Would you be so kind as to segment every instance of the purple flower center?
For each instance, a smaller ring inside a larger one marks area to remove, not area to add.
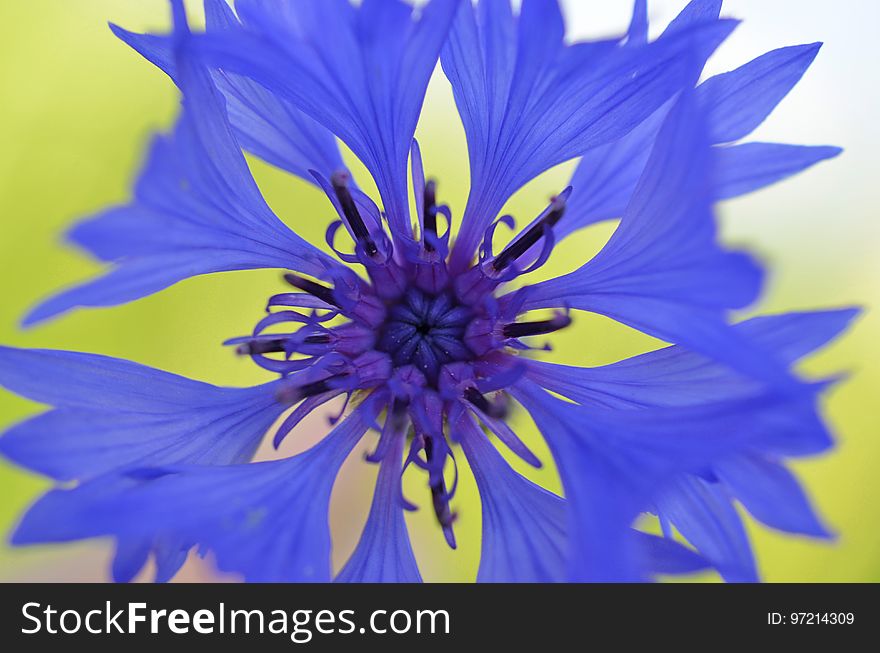
[[[474,315],[472,309],[462,305],[449,291],[433,295],[411,287],[405,293],[398,303],[391,306],[377,343],[377,349],[390,355],[395,367],[413,366],[423,374],[431,385],[436,386],[442,365],[456,361],[467,361],[473,359],[474,353],[464,342],[465,332]]]
[[[420,169],[413,177],[420,206],[419,223],[411,235],[389,234],[380,210],[352,184],[347,172],[337,172],[328,180],[315,173],[340,217],[327,231],[327,243],[344,263],[364,266],[369,282],[344,267],[329,269],[323,279],[313,280],[289,272],[284,279],[300,292],[279,294],[269,300],[270,313],[258,323],[253,335],[231,341],[263,367],[285,377],[278,399],[295,407],[276,435],[276,444],[308,413],[332,398],[367,390],[387,402],[388,411],[377,448],[368,460],[381,461],[396,439],[405,438],[410,447],[407,462],[427,471],[433,507],[449,545],[456,545],[452,527],[455,517],[449,506],[456,484],[448,488],[444,472],[448,458],[454,460],[447,425],[465,420],[481,423],[530,464],[541,464],[504,423],[507,401],[503,391],[523,373],[515,352],[530,347],[519,339],[548,334],[568,326],[570,319],[563,313],[538,321],[517,321],[522,303],[515,294],[499,301],[498,290],[509,281],[544,264],[553,246],[553,228],[564,215],[568,188],[499,252],[493,252],[492,239],[499,223],[513,227],[513,219],[504,217],[487,229],[477,262],[461,270],[448,266],[450,210],[437,203],[435,182],[426,181]],[[350,254],[336,249],[336,236],[344,227],[355,247]],[[278,326],[289,327],[291,322],[299,326],[291,333],[274,333]],[[440,235],[438,216],[446,221],[444,233]]]

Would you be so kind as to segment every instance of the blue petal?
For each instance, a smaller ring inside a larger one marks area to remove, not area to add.
[[[759,125],[798,81],[817,53],[819,43],[772,51],[732,72],[713,77],[697,88],[697,99],[703,103],[709,125],[708,139],[713,145],[743,138]],[[558,239],[590,224],[622,215],[641,175],[665,114],[661,109],[627,136],[587,153],[579,165],[570,184],[574,189],[565,218],[554,231]],[[716,199],[727,199],[748,193],[780,181],[841,152],[838,148],[755,143],[717,150],[715,193]],[[673,34],[685,26],[716,20],[721,3],[696,3],[688,7],[664,35]]]
[[[330,534],[327,520],[331,490],[339,468],[381,410],[379,402],[368,400],[331,432],[320,444],[295,457],[278,461],[227,466],[178,466],[123,476],[102,476],[71,490],[53,490],[38,501],[25,516],[14,535],[14,543],[52,542],[100,536],[168,538],[172,541],[192,542],[213,553],[221,571],[241,573],[248,582],[321,582],[330,580]]]
[[[137,189],[136,198],[131,205],[110,211],[76,227],[71,234],[73,241],[102,258],[116,262],[107,275],[47,300],[25,317],[25,324],[32,324],[78,306],[106,306],[127,302],[155,292],[188,277],[220,271],[260,268],[287,268],[318,276],[337,265],[334,260],[289,230],[271,211],[262,197],[228,125],[222,99],[206,71],[182,56],[177,69],[185,97],[184,114],[172,139],[156,139]]]
[[[648,39],[648,29],[647,0],[635,0],[634,5],[633,14],[627,35],[627,44],[632,45],[637,45],[646,43]]]
[[[369,169],[379,189],[392,230],[399,239],[412,239],[407,192],[407,160],[424,95],[459,0],[433,0],[421,9],[416,20],[411,6],[399,0],[366,0],[357,8],[345,0],[303,0],[281,3],[258,0],[239,0],[236,6],[247,29],[208,35],[201,45],[204,52],[223,69],[250,77],[289,102],[339,136]]]
[[[462,446],[475,477],[480,493],[483,517],[483,529],[481,561],[477,579],[481,582],[560,582],[566,580],[568,543],[565,501],[530,481],[515,471],[489,442],[483,432],[469,422],[460,433]],[[710,564],[697,553],[674,542],[637,531],[630,531],[639,568],[644,571],[644,575],[689,573],[707,568]]]
[[[711,563],[695,551],[669,539],[637,531],[633,531],[640,557],[644,560],[644,565],[651,574],[675,575],[692,573],[705,570],[711,567]]]
[[[276,383],[250,388],[220,388],[124,361],[94,355],[44,350],[22,350],[0,347],[0,385],[16,393],[57,407],[12,427],[0,439],[0,453],[18,464],[60,480],[84,479],[133,465],[148,466],[177,463],[224,464],[249,460],[265,433],[287,407],[276,399]]]
[[[0,453],[19,464],[62,481],[83,480],[122,468],[180,463],[223,464],[249,461],[262,438],[286,407],[277,401],[275,383],[253,388],[220,388],[122,360],[81,353],[44,350],[22,350],[0,347],[0,385],[30,399],[57,407],[11,428],[0,439]],[[121,538],[112,568],[113,579],[127,583],[138,573],[151,549],[156,553],[158,582],[169,580],[183,563],[187,550],[178,543],[154,543],[151,537]]]
[[[111,569],[111,575],[114,583],[130,583],[142,569],[151,554],[155,562],[155,569],[154,582],[159,583],[165,583],[170,581],[177,573],[185,562],[188,554],[189,546],[182,544],[179,540],[160,538],[155,541],[151,538],[136,537],[118,539]]]
[[[527,361],[527,375],[532,380],[549,390],[584,404],[620,408],[670,407],[744,398],[767,391],[762,384],[711,358],[687,350],[679,346],[671,346],[608,365],[590,368],[559,365],[535,360]],[[768,351],[773,351],[780,362],[789,365],[826,344],[845,330],[858,313],[854,308],[838,310],[783,314],[750,319],[734,326],[735,331]]]
[[[698,24],[714,21],[718,19],[722,5],[722,0],[692,0],[669,25],[665,31],[664,35],[672,34]]]
[[[156,567],[155,578],[155,582],[160,583],[169,582],[177,573],[186,561],[190,547],[180,540],[173,538],[158,538],[155,542],[153,548],[153,554]]]
[[[656,500],[658,512],[677,528],[679,532],[707,558],[728,582],[754,582],[758,580],[753,554],[741,520],[727,495],[719,484],[707,482],[695,476],[686,476],[677,480],[661,493]]]
[[[715,143],[734,142],[746,136],[759,126],[802,77],[818,53],[821,43],[786,47],[769,52],[733,71],[712,77],[697,88],[697,98],[711,116],[711,141]]]
[[[641,575],[636,552],[629,536],[629,526],[638,513],[654,503],[658,492],[683,473],[699,471],[740,452],[798,438],[804,420],[791,414],[796,410],[811,411],[808,405],[792,406],[790,401],[774,396],[694,407],[629,411],[588,408],[558,400],[530,382],[521,382],[512,389],[513,395],[529,412],[546,439],[559,469],[569,506],[572,562],[570,572],[573,580],[637,580]]]
[[[190,380],[128,361],[99,355],[55,350],[23,349],[0,347],[0,385],[31,400],[60,407],[112,410],[116,408],[132,412],[156,413],[181,412],[199,404],[210,385]]]
[[[460,435],[462,447],[475,477],[481,498],[483,520],[482,551],[477,580],[481,582],[560,582],[565,580],[567,545],[565,506],[561,498],[536,485],[513,470],[478,427],[468,419]]]
[[[547,389],[586,404],[623,409],[643,409],[695,405],[758,396],[767,390],[762,385],[716,362],[678,347],[670,347],[610,365],[596,368],[577,368],[530,361],[527,376]],[[753,580],[754,570],[739,520],[718,487],[707,488],[698,478],[687,477],[680,480],[672,494],[673,504],[658,504],[666,517],[672,520],[695,546],[733,580]],[[795,480],[785,468],[756,452],[718,461],[710,467],[731,494],[739,499],[762,522],[782,530],[816,536],[827,535]],[[790,364],[825,344],[844,330],[858,312],[849,308],[845,310],[779,315],[752,319],[735,326],[739,332],[775,353],[782,362]],[[771,450],[779,454],[802,455],[826,450],[832,442],[813,410],[795,410],[782,423],[797,439],[781,446],[778,441],[770,443]],[[686,511],[684,528],[666,512],[670,505],[677,506],[674,510]],[[706,533],[699,530],[700,520],[706,518]],[[760,412],[753,415],[759,423],[766,418]]]
[[[804,146],[769,143],[749,143],[717,149],[717,199],[727,199],[743,195],[763,188],[797,174],[820,162],[837,156],[843,151],[839,148],[828,146]]]
[[[111,568],[111,575],[114,582],[121,583],[131,582],[147,562],[148,557],[152,554],[156,565],[155,582],[162,583],[170,581],[180,569],[186,560],[189,547],[181,545],[180,541],[166,541],[160,540],[155,542],[148,538],[127,538],[118,540]]]
[[[569,184],[573,189],[563,218],[554,229],[554,236],[559,240],[572,233],[597,222],[617,218],[623,215],[647,163],[659,131],[668,113],[669,106],[664,106],[624,137],[589,151],[581,159]]]
[[[134,538],[125,540],[120,540],[117,544],[111,569],[113,581],[119,583],[128,583],[136,576],[146,563],[152,548],[152,542],[139,538]]]
[[[412,549],[403,513],[403,505],[400,498],[400,488],[404,437],[397,437],[382,460],[369,516],[356,549],[335,580],[339,582],[377,582],[416,583],[422,581]]]
[[[155,582],[162,583],[170,581],[180,569],[186,560],[189,547],[176,540],[161,539],[154,541],[149,538],[134,537],[136,538],[122,538],[118,540],[111,568],[111,575],[114,582],[121,583],[130,583],[142,569],[151,554],[154,558],[156,567]]]
[[[587,152],[580,162],[569,184],[574,190],[563,220],[553,229],[557,241],[576,231],[597,222],[619,217],[623,214],[642,173],[669,107],[665,106],[655,111],[652,116],[627,135],[617,140]],[[721,9],[721,0],[693,0],[668,27],[661,38],[667,37],[688,27],[717,20]],[[641,43],[647,40],[647,12],[646,3],[636,0],[632,21],[630,25],[628,43]]]
[[[649,334],[717,359],[747,374],[795,392],[797,384],[771,354],[740,335],[726,324],[727,309],[743,307],[755,299],[761,287],[763,273],[754,260],[741,253],[724,251],[717,242],[713,210],[713,152],[706,139],[703,117],[689,93],[684,95],[666,120],[645,170],[617,230],[599,254],[575,272],[526,288],[523,310],[564,306],[603,314]]]
[[[559,240],[576,231],[595,223],[620,217],[624,213],[646,164],[665,114],[665,107],[623,138],[590,151],[582,158],[569,184],[573,189],[564,219],[554,228],[554,236]],[[747,143],[731,146],[714,148],[715,165],[714,182],[714,195],[717,200],[727,200],[759,190],[798,174],[823,161],[838,156],[843,149],[831,146],[806,146],[771,143]]]
[[[317,170],[327,176],[344,167],[335,138],[330,132],[289,103],[279,99],[255,83],[243,77],[216,70],[211,72],[215,83],[225,98],[230,122],[241,146],[270,163],[313,183],[309,170]],[[174,79],[177,75],[171,37],[133,33],[111,24],[114,34]],[[225,0],[205,0],[207,31],[212,32],[234,28],[240,24]]]
[[[514,18],[506,0],[480,3],[479,11],[463,2],[442,55],[443,68],[451,83],[468,140],[471,175],[471,190],[452,258],[453,268],[468,265],[485,230],[511,195],[531,179],[551,167],[621,137],[628,133],[695,77],[695,65],[700,65],[730,32],[735,23],[723,21],[693,27],[643,47],[597,49],[586,43],[568,47],[563,43],[564,27],[556,0],[525,0],[519,18]]]
[[[829,533],[819,520],[794,475],[781,464],[756,455],[734,457],[715,466],[713,470],[728,487],[732,493],[756,519],[771,527],[788,532],[818,537],[829,537]]]

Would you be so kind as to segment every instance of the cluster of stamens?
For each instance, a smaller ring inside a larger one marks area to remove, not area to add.
[[[347,400],[357,393],[372,393],[387,405],[378,443],[368,461],[381,462],[394,438],[406,438],[410,445],[405,465],[413,464],[427,471],[433,508],[450,546],[456,546],[452,526],[456,516],[449,506],[458,479],[446,483],[447,457],[455,461],[451,447],[458,421],[466,418],[480,424],[531,465],[541,464],[504,422],[507,400],[503,390],[521,374],[515,351],[531,348],[519,339],[548,334],[567,326],[571,321],[565,313],[540,321],[517,322],[518,302],[508,302],[502,307],[495,297],[496,288],[543,264],[553,246],[552,227],[563,217],[568,190],[553,200],[547,210],[496,255],[492,254],[492,239],[497,223],[487,232],[478,262],[457,276],[448,270],[449,233],[438,235],[438,214],[451,223],[449,209],[436,203],[436,184],[432,181],[417,183],[424,176],[413,174],[421,208],[417,236],[403,238],[387,234],[381,213],[366,196],[351,185],[347,172],[336,173],[328,180],[313,172],[341,216],[327,231],[327,243],[344,262],[363,265],[368,281],[343,266],[327,270],[325,279],[310,279],[291,273],[283,277],[297,292],[283,293],[270,298],[267,313],[250,336],[231,340],[240,354],[249,355],[259,365],[282,376],[279,399],[294,408],[275,435],[276,447],[298,422],[320,405],[342,394]],[[344,226],[354,242],[354,254],[341,253],[334,245],[336,232]],[[299,325],[294,332],[276,333],[278,325]],[[405,508],[416,508],[403,498]],[[511,218],[498,220],[512,226]]]

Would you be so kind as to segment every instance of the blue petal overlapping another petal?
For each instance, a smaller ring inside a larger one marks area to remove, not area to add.
[[[710,140],[714,143],[725,143],[737,141],[747,136],[759,126],[799,81],[819,52],[821,42],[781,48],[771,51],[732,71],[714,76],[702,83],[696,90],[698,100],[710,116]]]
[[[513,470],[476,424],[466,418],[460,433],[461,444],[475,478],[480,493],[483,517],[481,561],[477,577],[479,582],[559,582],[566,579],[567,542],[564,500],[529,481]]]
[[[666,487],[655,502],[661,518],[670,522],[730,581],[755,581],[758,574],[740,518],[730,502],[738,498],[754,516],[773,528],[818,537],[828,536],[793,475],[780,463],[780,456],[815,454],[828,448],[832,443],[826,431],[814,428],[817,419],[812,411],[797,412],[805,420],[803,429],[792,429],[800,435],[781,446],[779,441],[768,441],[766,450],[757,449],[720,459],[710,466],[712,480],[696,476],[681,476]],[[711,359],[674,346],[598,368],[581,368],[529,361],[527,377],[547,389],[584,404],[626,410],[695,406],[759,396],[768,391],[765,385]],[[781,362],[791,364],[837,337],[858,313],[853,308],[833,311],[785,314],[751,319],[735,326],[744,336],[775,353]],[[754,414],[757,421],[765,419],[761,413]]]
[[[683,406],[755,396],[767,390],[764,384],[711,357],[690,351],[680,346],[671,346],[600,367],[577,367],[532,360],[526,362],[528,378],[551,391],[583,404],[622,409]],[[752,342],[774,353],[779,362],[788,365],[824,346],[843,332],[858,314],[857,308],[773,315],[753,318],[735,325],[733,329]]]
[[[101,476],[70,490],[53,490],[37,502],[24,517],[13,538],[16,543],[50,542],[110,535],[125,539],[168,537],[213,552],[220,570],[239,573],[248,581],[317,582],[330,580],[330,540],[328,517],[331,490],[340,466],[379,413],[381,403],[368,399],[318,444],[298,456],[278,461],[235,465],[176,465]]]
[[[707,114],[710,125],[709,139],[714,145],[742,140],[757,128],[798,82],[817,55],[821,44],[814,43],[773,50],[730,72],[711,77],[697,88],[697,97]],[[627,136],[587,153],[580,162],[570,184],[574,189],[570,208],[555,234],[558,239],[596,222],[621,216],[637,184],[668,107],[664,107]],[[724,200],[752,192],[783,180],[840,153],[840,148],[751,143],[718,149],[716,169],[716,199]],[[660,40],[690,26],[718,21],[721,1],[693,0],[668,27]],[[638,25],[642,2],[636,1],[632,25]],[[639,44],[641,38],[628,40]]]
[[[374,495],[367,521],[355,550],[336,578],[336,582],[421,582],[421,576],[412,549],[403,513],[404,507],[400,490],[401,476],[401,465],[404,442],[402,437],[394,439],[381,462]]]
[[[556,0],[524,0],[519,17],[514,17],[508,0],[484,0],[476,7],[463,3],[441,57],[445,73],[452,84],[468,140],[472,187],[451,262],[454,270],[469,264],[484,232],[510,196],[525,183],[551,167],[626,135],[682,88],[695,80],[703,63],[736,25],[731,21],[717,21],[687,28],[645,47],[615,47],[615,43],[564,45],[564,24]]]
[[[729,496],[720,484],[709,482],[695,475],[682,475],[656,495],[655,502],[661,518],[671,524],[712,563],[724,579],[730,582],[757,582],[758,576],[754,556],[742,522]]]
[[[249,79],[214,69],[212,76],[218,88],[224,96],[229,119],[239,143],[255,155],[312,183],[313,179],[308,171],[316,170],[327,176],[344,167],[335,137],[331,132],[287,102],[282,100]],[[177,76],[172,37],[147,34],[137,34],[111,24],[114,34],[175,80]],[[225,0],[205,0],[206,28],[210,33],[238,27],[239,21]]]
[[[228,463],[249,460],[264,434],[285,409],[275,396],[278,382],[250,388],[220,388],[122,360],[89,354],[46,350],[24,350],[0,347],[0,386],[55,408],[12,427],[0,440],[0,452],[21,465],[60,480],[75,480],[91,477],[118,468],[140,464],[162,464],[172,462]]]
[[[707,140],[705,117],[690,94],[684,94],[667,117],[647,165],[618,228],[604,248],[594,258],[574,272],[530,287],[522,291],[523,309],[567,307],[599,313],[647,333],[711,357],[756,378],[795,390],[795,381],[773,355],[730,328],[726,323],[728,310],[746,306],[758,296],[764,273],[754,260],[743,253],[726,251],[718,242],[712,207],[714,196],[713,179],[714,153]],[[511,301],[518,295],[508,295],[504,301]]]
[[[557,399],[531,382],[521,380],[511,392],[530,413],[549,444],[561,476],[570,511],[571,547],[570,576],[576,580],[638,580],[641,573],[634,548],[628,537],[630,524],[640,512],[652,506],[663,488],[686,472],[699,472],[716,462],[756,448],[783,447],[803,436],[805,430],[824,432],[824,427],[809,402],[784,396],[767,396],[737,401],[720,402],[694,407],[621,411],[580,406]]]
[[[425,92],[459,0],[432,0],[414,16],[413,7],[400,0],[366,0],[357,8],[346,0],[238,0],[236,7],[246,28],[207,35],[200,45],[209,58],[225,70],[248,76],[291,103],[336,134],[369,169],[377,185],[396,239],[413,240],[407,193],[407,160]]]
[[[714,466],[713,470],[730,491],[754,517],[766,525],[781,531],[815,537],[829,537],[830,533],[817,516],[795,476],[781,463],[760,455],[743,455],[723,461]]]
[[[83,481],[129,468],[185,463],[209,465],[248,462],[265,434],[286,408],[276,397],[278,382],[250,388],[222,388],[184,378],[127,361],[89,354],[47,350],[24,350],[0,347],[0,385],[32,400],[50,405],[54,408],[12,427],[0,439],[0,454],[22,466],[61,481]],[[160,563],[157,578],[167,580],[174,574],[186,555],[180,541],[160,541],[150,537],[128,537],[120,541],[113,576],[118,580],[130,580],[141,567],[154,547]]]
[[[252,177],[228,123],[223,96],[217,90],[208,71],[189,57],[179,57],[178,80],[184,90],[185,104],[182,117],[173,136],[156,138],[137,186],[135,200],[127,206],[116,208],[74,227],[70,239],[102,259],[114,262],[106,275],[62,293],[40,304],[24,320],[31,325],[78,306],[108,306],[131,301],[158,291],[188,277],[215,272],[259,268],[289,268],[319,277],[339,264],[290,230],[270,210]]]
[[[568,579],[568,528],[565,500],[530,481],[512,469],[482,431],[470,419],[460,426],[459,437],[480,491],[483,517],[481,560],[477,578],[478,582],[560,582]],[[632,529],[628,534],[634,546],[636,565],[645,578],[658,574],[676,574],[689,573],[707,568],[710,564],[697,553],[677,543]]]

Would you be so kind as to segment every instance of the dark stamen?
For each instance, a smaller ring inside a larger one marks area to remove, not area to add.
[[[326,392],[330,389],[329,383],[330,378],[306,384],[298,388],[300,394],[303,398],[316,395]]]
[[[439,482],[430,484],[433,506],[438,522],[444,530],[444,534],[450,546],[455,548],[455,539],[451,527],[457,515],[451,511],[446,491],[445,482],[442,478],[442,473]],[[425,445],[426,461],[430,467],[434,456],[433,440],[430,436],[425,439]]]
[[[256,340],[240,344],[236,349],[236,353],[240,355],[257,355],[269,353],[276,353],[285,351],[285,344],[288,338],[287,336],[269,340]]]
[[[379,251],[360,215],[348,186],[349,174],[343,171],[338,171],[331,176],[331,183],[339,203],[356,239],[363,243],[367,256],[373,256]]]
[[[291,336],[280,336],[276,338],[259,340],[257,339],[240,344],[235,351],[241,355],[256,355],[270,353],[278,353],[286,351],[286,344]],[[316,334],[307,336],[304,340],[304,344],[314,345],[329,344],[331,340],[330,334]]]
[[[545,229],[556,225],[562,217],[565,211],[565,201],[558,197],[553,200],[551,208],[547,215],[505,248],[492,262],[492,267],[499,272],[503,270],[523,255],[544,235]]]
[[[314,296],[328,304],[340,308],[339,304],[334,297],[333,291],[334,289],[304,278],[292,273],[285,273],[284,278],[290,285]]]
[[[405,419],[407,415],[407,411],[410,403],[409,399],[405,397],[395,397],[392,403],[391,412],[392,418],[397,421],[401,421]]]
[[[424,192],[424,206],[423,221],[425,234],[437,235],[436,182],[430,179],[426,184]],[[434,247],[430,239],[425,238],[424,241],[426,251],[434,251]]]
[[[464,390],[463,397],[484,414],[494,418],[502,418],[505,414],[503,407],[493,404],[473,386]]]
[[[332,384],[332,382],[338,380],[346,378],[350,374],[346,373],[342,373],[337,375],[326,377],[326,378],[299,386],[283,388],[279,394],[280,399],[287,402],[294,403],[304,399],[337,389]]]
[[[262,354],[286,352],[286,345],[291,336],[280,336],[276,338],[259,340],[257,339],[240,344],[236,349],[236,353],[240,355],[258,355]],[[306,337],[303,342],[308,345],[319,345],[328,344],[332,341],[330,334],[314,334]]]
[[[569,326],[571,322],[571,318],[561,312],[551,319],[543,321],[516,323],[511,323],[504,326],[502,331],[505,338],[517,338],[529,336],[549,334]]]

